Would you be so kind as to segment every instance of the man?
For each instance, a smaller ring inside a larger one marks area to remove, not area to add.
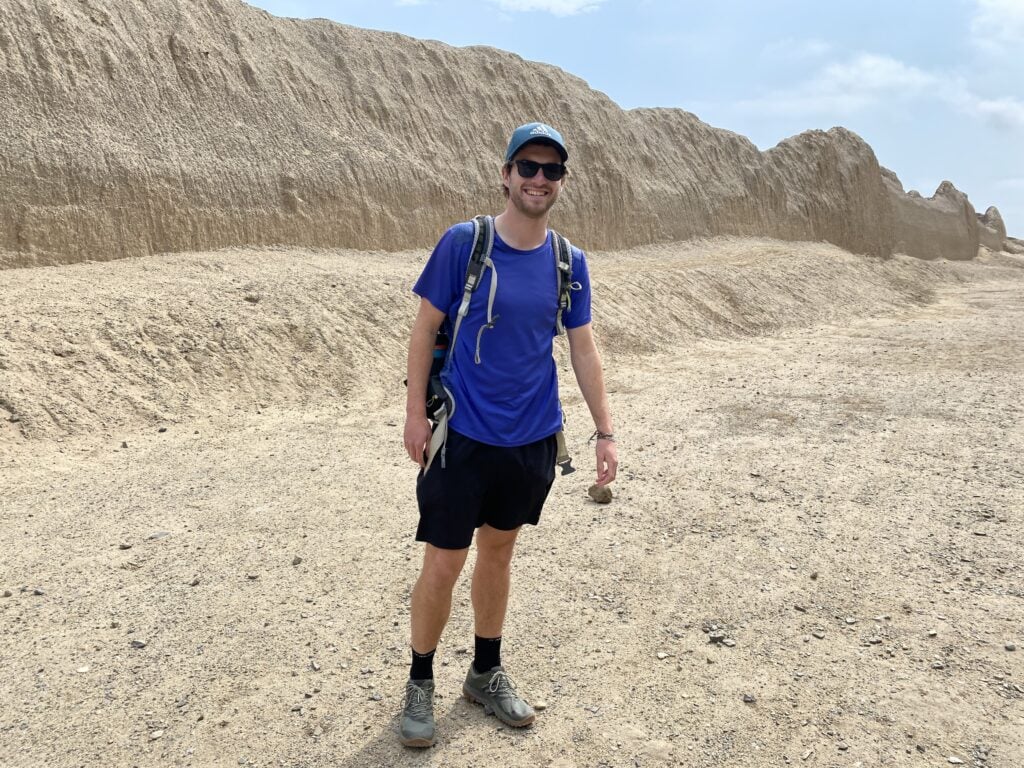
[[[532,724],[535,711],[519,697],[499,657],[510,584],[511,560],[519,527],[536,523],[554,478],[557,434],[563,425],[552,346],[558,308],[558,279],[548,216],[564,186],[568,153],[561,135],[550,126],[532,122],[513,131],[500,172],[508,204],[494,220],[495,235],[490,268],[485,271],[454,342],[442,378],[453,403],[441,456],[427,462],[432,430],[424,406],[437,330],[447,318],[452,328],[462,299],[473,237],[472,221],[454,226],[441,237],[413,290],[421,298],[408,353],[408,394],[404,444],[411,459],[422,467],[416,484],[420,516],[416,540],[426,542],[422,569],[412,594],[411,619],[412,664],[401,725],[401,743],[422,748],[433,744],[435,728],[432,709],[434,652],[450,613],[452,593],[475,533],[478,553],[471,588],[475,628],[475,655],[463,687],[464,695],[513,728]],[[616,478],[617,458],[600,357],[592,336],[589,274],[583,252],[573,248],[571,305],[563,315],[573,369],[596,426],[597,484],[606,485]]]

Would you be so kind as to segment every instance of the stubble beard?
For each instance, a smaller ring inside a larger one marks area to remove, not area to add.
[[[510,198],[515,208],[523,215],[532,219],[541,219],[547,216],[557,199],[557,195],[551,193],[544,201],[544,205],[540,207],[536,207],[529,204],[529,198],[521,188],[520,190],[510,193]]]

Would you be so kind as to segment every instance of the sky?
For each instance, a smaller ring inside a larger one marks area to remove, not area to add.
[[[800,0],[696,2],[689,0],[343,0],[257,0],[249,3],[279,16],[330,19],[355,26],[392,31],[458,46],[487,45],[511,51],[526,59],[553,64],[581,78],[623,107],[680,107],[710,124],[747,136],[762,150],[804,130],[842,125],[861,135],[873,148],[881,164],[897,172],[905,188],[930,197],[942,180],[951,180],[982,213],[992,204],[999,208],[1010,234],[1024,237],[1024,0]]]

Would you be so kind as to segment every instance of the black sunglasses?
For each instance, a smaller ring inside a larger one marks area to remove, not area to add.
[[[519,175],[523,178],[532,178],[537,174],[538,170],[542,170],[545,178],[551,181],[557,181],[563,178],[567,171],[566,166],[561,163],[539,163],[535,161],[521,159],[514,161]]]

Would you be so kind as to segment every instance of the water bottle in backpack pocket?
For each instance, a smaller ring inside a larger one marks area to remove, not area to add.
[[[441,380],[441,372],[444,366],[449,346],[449,336],[444,330],[439,330],[436,336],[426,394],[426,414],[429,419],[436,422],[436,412],[445,401],[446,393]]]

